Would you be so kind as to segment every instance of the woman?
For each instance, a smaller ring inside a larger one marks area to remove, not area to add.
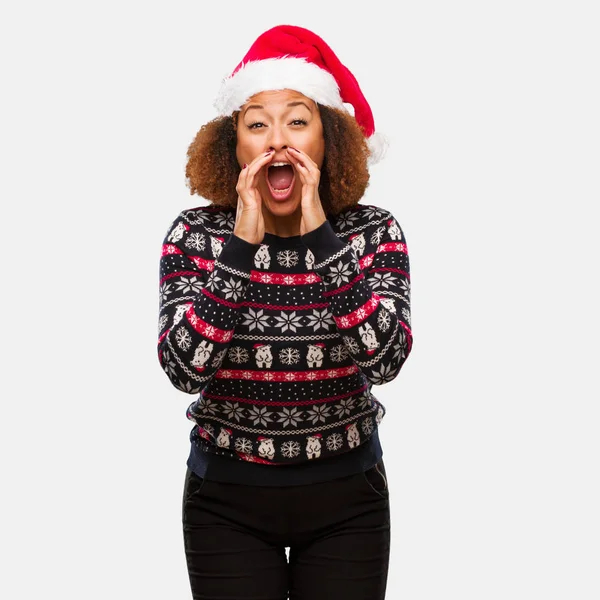
[[[160,275],[159,361],[176,388],[198,397],[188,407],[186,417],[194,422],[183,495],[182,518],[187,565],[194,598],[282,599],[384,599],[390,547],[389,494],[377,429],[386,411],[370,390],[395,378],[411,351],[409,264],[405,237],[395,217],[385,209],[359,203],[369,182],[368,164],[380,157],[372,114],[355,78],[320,37],[302,27],[278,26],[261,35],[222,87],[216,103],[220,116],[202,127],[188,150],[187,178],[191,190],[212,203],[180,212],[165,236]],[[353,105],[353,116],[344,105]]]

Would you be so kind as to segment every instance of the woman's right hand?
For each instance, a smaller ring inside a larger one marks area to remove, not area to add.
[[[233,233],[237,236],[252,244],[258,244],[263,241],[265,230],[264,220],[262,210],[262,200],[257,185],[258,174],[262,168],[270,162],[273,154],[273,150],[258,156],[246,167],[241,170],[236,187],[238,198],[236,217]]]

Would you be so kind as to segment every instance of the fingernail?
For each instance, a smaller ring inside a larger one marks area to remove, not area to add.
[[[293,151],[299,152],[299,150],[295,148],[290,146],[290,149],[295,150]]]
[[[245,163],[244,163],[242,168],[245,169],[247,168],[247,164]]]

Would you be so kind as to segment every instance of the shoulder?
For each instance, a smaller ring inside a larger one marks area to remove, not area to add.
[[[173,238],[169,241],[177,241],[182,239],[191,235],[212,235],[216,237],[223,237],[227,238],[232,231],[235,223],[235,216],[232,209],[228,207],[206,205],[181,210],[169,226],[165,235],[166,239]]]
[[[346,209],[337,215],[328,217],[333,229],[339,237],[347,240],[361,234],[366,238],[374,237],[376,240],[385,231],[391,227],[396,228],[401,231],[400,225],[392,212],[382,207],[368,204],[360,204]]]
[[[197,207],[182,210],[179,214],[177,218],[191,227],[202,227],[208,229],[215,229],[232,230],[235,222],[235,216],[232,208],[212,205],[205,205]]]

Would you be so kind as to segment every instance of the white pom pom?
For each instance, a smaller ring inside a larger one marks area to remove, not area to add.
[[[367,139],[370,152],[368,163],[370,165],[375,164],[381,161],[385,155],[389,144],[388,139],[381,133],[376,132]]]

